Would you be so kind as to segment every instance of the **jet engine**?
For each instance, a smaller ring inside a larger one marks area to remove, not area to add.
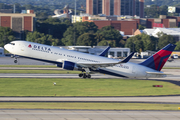
[[[58,67],[62,68],[62,63],[58,63],[60,64],[57,64],[57,68]]]
[[[75,63],[67,61],[64,61],[63,64],[62,68],[67,70],[71,70],[78,69]]]

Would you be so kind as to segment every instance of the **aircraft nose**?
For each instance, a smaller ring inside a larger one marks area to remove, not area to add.
[[[4,45],[4,47],[8,52],[9,46],[9,44],[5,44],[7,45]]]

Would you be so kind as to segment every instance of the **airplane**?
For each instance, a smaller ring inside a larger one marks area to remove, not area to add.
[[[13,41],[5,45],[4,48],[15,56],[15,60],[14,62],[17,62],[17,58],[16,56],[22,56],[22,57],[51,63],[56,64],[58,68],[59,67],[68,70],[78,70],[83,72],[79,74],[79,77],[87,78],[91,78],[91,73],[97,72],[114,76],[128,78],[137,78],[135,79],[144,78],[159,78],[168,76],[160,70],[162,69],[162,68],[168,59],[174,49],[175,49],[176,45],[170,44],[169,44],[147,59],[141,63],[133,63],[128,61],[132,58],[132,57],[134,53],[130,54],[128,57],[123,60],[114,59],[105,57],[105,55],[108,51],[110,47],[109,47],[103,51],[100,55],[94,55],[86,53],[64,49],[62,48],[35,43],[27,41],[23,41],[21,40],[19,41]]]

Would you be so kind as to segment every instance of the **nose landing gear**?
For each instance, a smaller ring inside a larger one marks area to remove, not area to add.
[[[14,63],[15,63],[19,62],[17,60],[17,58],[15,58]]]
[[[19,62],[18,61],[17,58],[18,57],[14,55],[10,55],[12,56],[10,57],[15,59],[14,62],[15,63]]]

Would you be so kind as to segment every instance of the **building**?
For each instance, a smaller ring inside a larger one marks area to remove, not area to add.
[[[0,13],[0,26],[5,27],[10,27],[14,32],[14,36],[18,39],[23,39],[23,31],[27,30],[30,31],[34,31],[35,25],[35,14],[33,13],[22,14],[16,13]]]
[[[11,9],[0,9],[0,13],[12,13],[14,11]]]
[[[128,20],[118,20],[119,18],[116,17],[117,20],[116,20],[112,20],[116,18],[114,18],[110,19],[112,18],[103,17],[102,18],[104,18],[106,19],[101,19],[101,18],[101,17],[87,17],[86,16],[82,18],[82,22],[86,21],[90,22],[94,22],[98,27],[98,29],[100,29],[105,26],[113,26],[116,30],[121,31],[125,34],[123,35],[133,35],[134,32],[137,28],[138,30],[138,22],[135,20],[130,19]]]
[[[130,16],[122,16],[124,17],[118,16],[114,16],[96,15],[87,16],[89,15],[82,17],[82,22],[86,21],[90,22],[94,22],[98,27],[98,29],[100,29],[105,26],[113,26],[114,28],[122,33],[123,32],[126,36],[139,34],[143,32],[141,31],[136,31],[138,29],[139,25],[145,26],[147,31],[148,36],[149,34],[150,36],[153,31],[152,28],[154,29],[157,28],[174,28],[178,26],[180,27],[180,17],[172,16],[168,16],[162,15],[161,14],[159,18],[133,18]],[[134,33],[135,31],[137,32],[135,33]]]
[[[89,16],[89,14],[80,13],[80,15],[71,15],[72,23],[81,22],[83,22],[83,17],[85,16]]]
[[[82,22],[82,16],[76,15],[72,15],[71,20],[72,18],[72,23],[81,22]]]
[[[173,36],[174,37],[176,41],[180,41],[180,28],[157,28],[155,29],[146,29],[140,31],[140,33],[138,29],[137,29],[134,34],[135,35],[142,34],[143,33],[151,36],[158,37],[157,33],[158,35],[158,33],[162,33]]]
[[[109,54],[111,58],[111,56],[114,58],[119,58],[126,57],[130,55],[130,48],[110,48],[109,52],[108,50],[108,56]]]
[[[157,37],[159,36],[156,34],[161,33],[162,33],[173,36],[176,40],[176,41],[180,41],[180,28],[157,28],[157,30],[156,28],[152,34],[152,36]]]
[[[73,50],[77,51],[91,54],[95,55],[99,55],[103,50],[107,48],[107,46],[92,46],[94,47],[88,46],[61,46],[61,47],[66,49]],[[107,55],[108,57],[110,56],[112,58],[119,58],[126,57],[130,55],[130,48],[110,48]]]
[[[123,16],[127,15],[134,16],[140,16],[140,18],[143,18],[144,16],[144,0],[86,0],[86,13],[91,15],[106,14],[104,15],[109,16],[114,15],[119,16],[123,15]]]
[[[152,33],[156,30],[154,29],[147,29],[141,30],[137,29],[134,33],[134,35],[138,35],[144,33],[148,35],[152,36]]]

